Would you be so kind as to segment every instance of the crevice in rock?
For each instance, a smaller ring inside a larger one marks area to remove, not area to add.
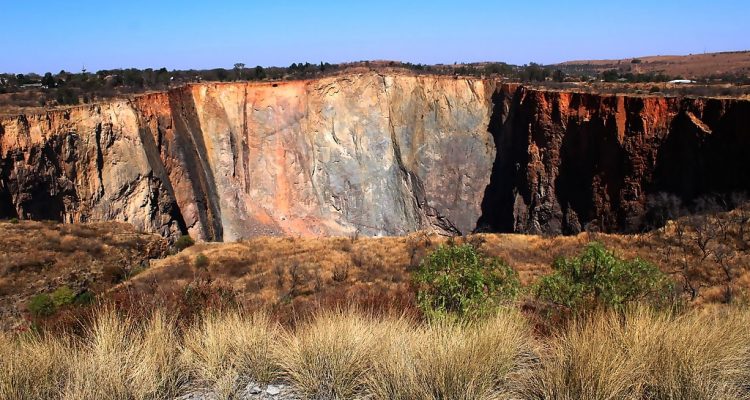
[[[492,93],[492,111],[487,129],[494,141],[496,152],[489,183],[485,190],[481,206],[481,214],[477,222],[476,232],[513,232],[515,224],[514,209],[519,186],[516,180],[526,178],[519,166],[527,164],[527,153],[528,139],[524,136],[514,137],[514,129],[516,110],[520,107],[521,87],[514,93],[510,93],[508,88],[499,87]]]
[[[206,240],[221,241],[223,237],[223,232],[218,197],[215,188],[215,182],[210,167],[206,159],[206,149],[203,140],[203,136],[194,101],[188,88],[175,92],[175,96],[170,96],[170,105],[175,123],[175,137],[180,154],[183,158],[182,162],[190,181],[197,208],[200,225],[203,229]]]

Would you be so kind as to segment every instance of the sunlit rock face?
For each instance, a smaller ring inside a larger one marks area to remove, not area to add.
[[[398,235],[419,230],[432,230],[447,233],[470,233],[476,226],[495,157],[494,141],[488,130],[494,87],[481,80],[383,75],[371,73],[306,81],[263,83],[200,84],[123,101],[2,120],[2,194],[4,213],[25,218],[55,219],[69,222],[112,219],[132,222],[140,228],[174,235],[183,230],[207,240],[234,240],[257,235]]]
[[[173,237],[185,233],[204,240],[232,241],[259,235],[400,235],[419,230],[462,235],[478,230],[542,233],[575,233],[589,226],[609,232],[638,229],[649,194],[667,191],[687,201],[707,193],[741,191],[750,189],[750,106],[748,101],[601,95],[536,90],[479,79],[370,73],[275,83],[205,83],[105,103],[0,119],[0,216],[77,222],[111,220],[130,222],[140,229]]]

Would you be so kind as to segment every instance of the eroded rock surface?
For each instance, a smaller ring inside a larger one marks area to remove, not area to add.
[[[258,235],[399,235],[418,230],[460,234],[480,230],[527,232],[574,233],[591,226],[608,231],[637,229],[649,194],[666,190],[688,200],[705,193],[739,191],[750,189],[748,162],[750,105],[747,101],[592,95],[534,90],[487,80],[428,76],[382,75],[373,72],[294,82],[197,84],[125,100],[0,120],[0,217],[50,219],[68,222],[112,220],[132,222],[137,228],[173,237],[185,232],[202,239],[231,241]]]
[[[750,102],[744,100],[672,98],[648,96],[603,95],[532,90],[505,85],[495,95],[496,112],[492,127],[499,150],[491,184],[487,193],[483,222],[496,231],[510,232],[574,234],[588,228],[604,232],[642,230],[648,196],[668,192],[687,204],[702,196],[714,194],[744,193],[750,189]]]

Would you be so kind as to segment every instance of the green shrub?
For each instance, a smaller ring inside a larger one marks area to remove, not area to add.
[[[92,292],[88,291],[84,291],[84,292],[78,295],[75,299],[75,304],[82,305],[88,305],[93,303],[95,299],[95,296]]]
[[[188,235],[184,235],[182,236],[181,236],[175,241],[174,246],[178,251],[181,251],[185,249],[194,245],[195,243],[193,239]]]
[[[517,273],[499,258],[488,257],[478,252],[476,248],[470,244],[441,246],[423,260],[415,274],[415,282],[418,290],[417,299],[420,307],[427,316],[433,317],[451,314],[461,317],[476,316],[490,312],[495,309],[503,302],[513,299],[519,291],[520,283]]]
[[[51,298],[55,307],[60,307],[71,304],[73,303],[76,297],[76,293],[71,289],[67,286],[61,286],[51,293]]]
[[[657,86],[653,86],[649,89],[649,93],[657,93],[661,91],[661,89]]]
[[[671,298],[673,292],[672,281],[654,265],[641,259],[623,260],[597,242],[589,243],[578,257],[560,258],[553,263],[553,273],[540,279],[535,288],[535,293],[538,299],[555,305],[564,307],[573,312],[579,312],[600,307],[621,310],[629,303],[638,301],[647,302],[658,305]]]
[[[17,224],[19,223],[19,219],[14,217],[15,218],[12,218],[8,221],[12,224]]]
[[[209,258],[204,254],[200,253],[196,256],[195,261],[195,267],[200,268],[206,268],[209,266],[210,262]]]
[[[32,297],[29,303],[28,308],[32,315],[37,317],[41,317],[48,316],[54,314],[56,310],[54,302],[52,298],[49,294],[43,293],[45,294],[39,294]]]

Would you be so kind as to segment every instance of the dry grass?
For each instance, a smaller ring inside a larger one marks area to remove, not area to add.
[[[685,315],[673,316],[644,309],[635,309],[623,316],[614,314],[602,315],[575,324],[568,330],[552,340],[542,352],[540,368],[529,374],[519,395],[531,399],[744,399],[750,398],[747,383],[750,379],[750,314],[745,310],[726,310],[715,313],[703,312],[691,312]]]
[[[674,315],[638,308],[623,314],[600,314],[573,323],[551,338],[534,338],[524,317],[516,311],[506,309],[493,318],[474,322],[442,321],[424,324],[404,317],[378,316],[352,311],[323,312],[293,329],[281,328],[262,314],[227,313],[209,316],[180,332],[173,321],[158,312],[143,325],[105,309],[84,337],[23,335],[19,337],[0,336],[0,399],[169,399],[193,390],[207,390],[222,399],[234,398],[250,382],[286,382],[305,399],[346,399],[360,397],[378,399],[746,399],[750,398],[750,310],[729,307]]]
[[[49,399],[60,398],[60,391],[69,379],[72,352],[71,343],[56,339],[30,335],[19,338],[11,338],[0,334],[0,398],[7,400],[38,399]]]
[[[520,374],[531,366],[532,342],[530,331],[524,317],[512,310],[506,310],[502,313],[485,321],[465,323],[443,320],[424,326],[415,326],[403,320],[390,320],[381,325],[381,344],[374,358],[373,368],[367,378],[368,389],[375,399],[496,399],[507,398],[517,384],[516,379]]]
[[[185,378],[179,365],[176,335],[173,323],[162,314],[157,312],[148,323],[141,325],[127,318],[122,318],[109,309],[101,313],[91,329],[77,348],[70,367],[70,377],[63,394],[63,399],[136,399],[140,400],[172,398],[179,394]]]
[[[6,330],[28,328],[23,323],[23,315],[27,310],[27,302],[34,295],[45,292],[50,292],[61,286],[67,286],[77,293],[88,291],[99,294],[113,287],[113,282],[102,273],[109,268],[127,273],[148,264],[150,258],[166,255],[167,242],[158,235],[136,232],[132,225],[115,222],[84,224],[62,224],[51,222],[27,221],[12,223],[0,221],[0,235],[3,239],[0,248],[0,330]]]
[[[311,322],[303,325],[293,332],[285,332],[276,348],[276,355],[284,378],[293,384],[297,392],[305,398],[324,399],[349,399],[364,393],[365,381],[374,360],[375,350],[379,344],[381,335],[375,321],[358,313],[349,314],[342,312],[329,312],[320,315]]]
[[[200,388],[209,388],[221,398],[232,398],[250,382],[261,383],[269,383],[275,378],[276,368],[270,352],[279,335],[279,327],[270,321],[266,314],[256,314],[245,316],[239,313],[224,313],[217,315],[210,315],[194,324],[185,332],[182,348],[182,362],[190,376],[192,384]]]

